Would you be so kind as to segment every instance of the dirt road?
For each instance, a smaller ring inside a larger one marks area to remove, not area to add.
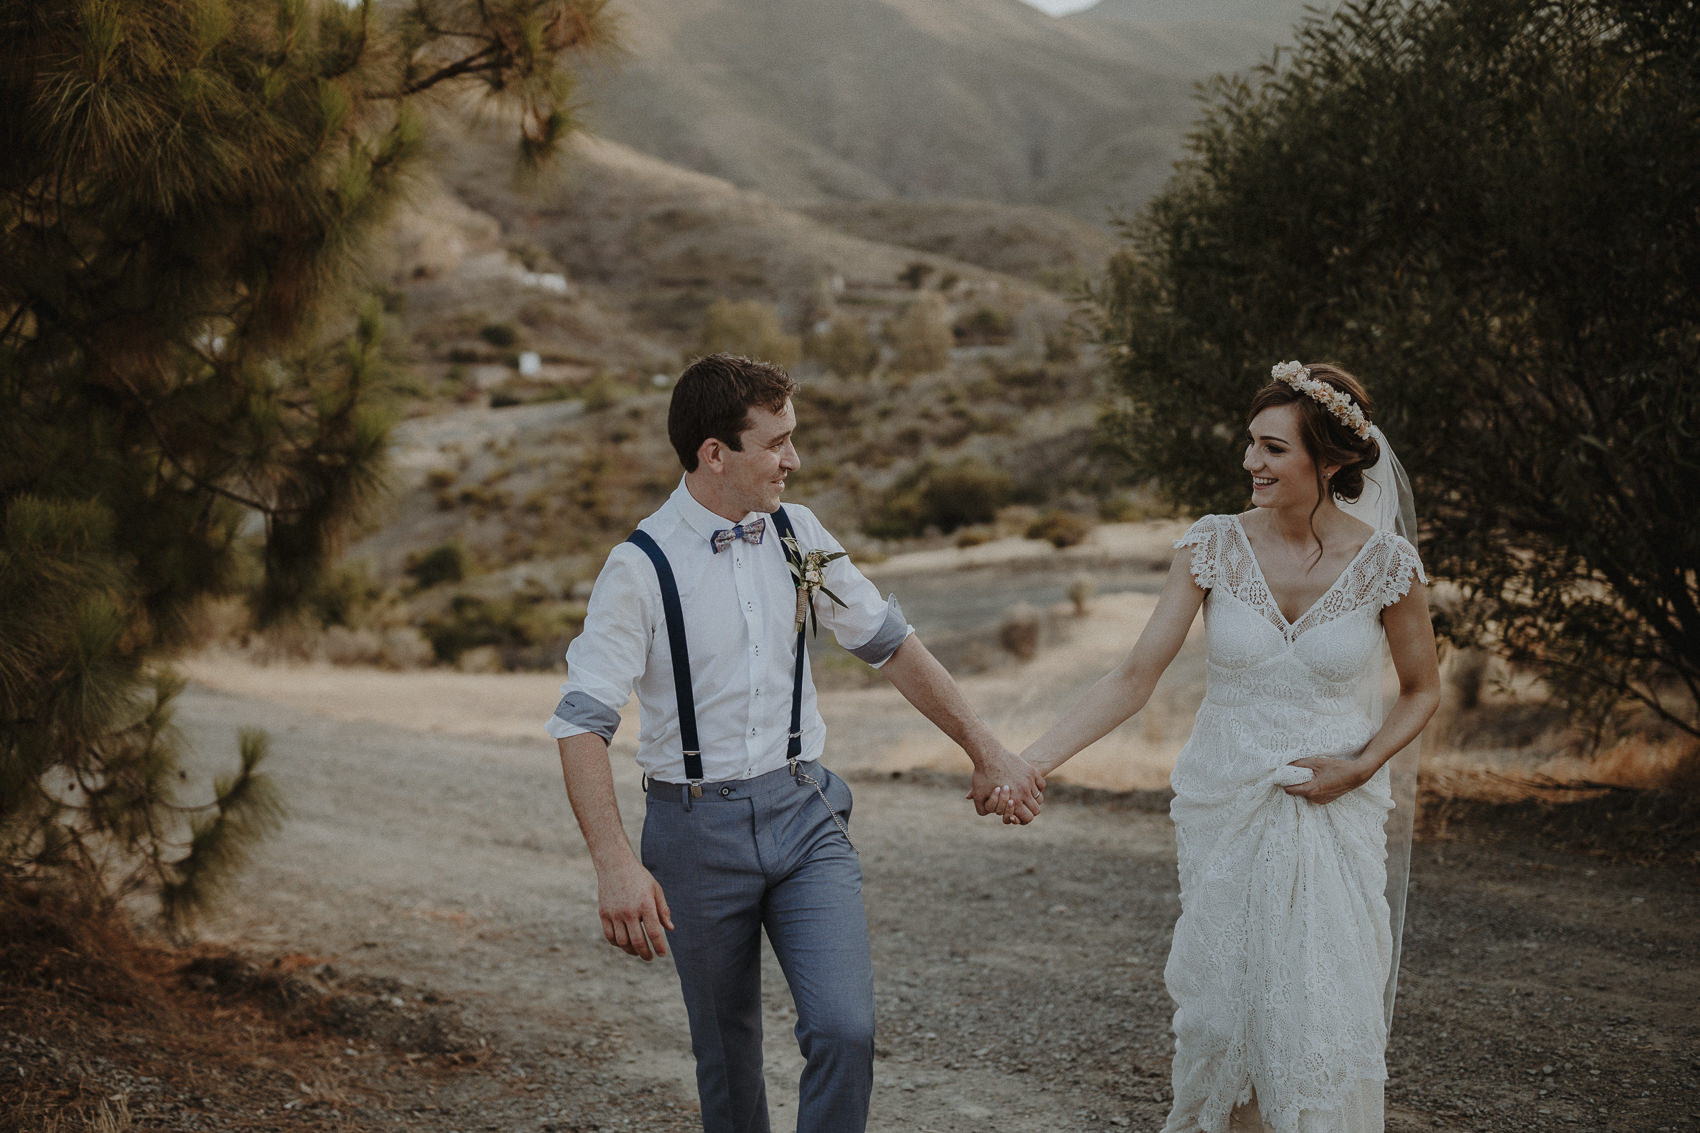
[[[686,1027],[670,965],[638,963],[601,942],[592,872],[567,807],[552,751],[542,738],[450,734],[334,718],[300,706],[191,687],[178,715],[187,738],[214,765],[228,761],[238,726],[263,726],[273,737],[271,768],[290,803],[290,822],[261,849],[235,898],[206,934],[257,955],[307,952],[345,971],[396,978],[449,999],[501,1057],[445,1077],[429,1109],[348,1113],[352,1128],[683,1131],[697,1128]],[[1040,824],[1019,830],[976,818],[948,772],[889,773],[883,748],[861,749],[841,717],[835,757],[858,792],[853,827],[863,855],[875,959],[879,1032],[873,1130],[1035,1132],[1158,1128],[1167,1107],[1169,1006],[1160,975],[1176,905],[1171,832],[1158,796],[1057,789]],[[1605,1129],[1644,1132],[1700,1128],[1700,899],[1690,875],[1612,865],[1510,842],[1459,840],[1418,847],[1389,1093],[1391,1130]],[[766,1009],[769,1084],[776,1129],[791,1128],[797,1067],[788,998],[770,961]],[[623,808],[634,837],[640,801],[625,733],[614,755]],[[833,714],[861,711],[848,692],[834,699]],[[271,691],[287,702],[288,671],[277,670]]]

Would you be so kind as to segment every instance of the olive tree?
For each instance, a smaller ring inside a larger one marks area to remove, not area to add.
[[[1700,526],[1692,496],[1700,475],[1700,23],[1697,6],[1668,0],[1357,0],[1297,27],[1294,46],[1246,77],[1216,79],[1173,182],[1123,229],[1125,240],[1096,296],[1121,395],[1111,427],[1129,460],[1185,507],[1240,510],[1247,495],[1238,459],[1245,405],[1276,360],[1336,360],[1367,380],[1382,424],[1416,482],[1425,560],[1462,594],[1441,616],[1443,633],[1536,668],[1596,725],[1630,704],[1700,737]]]

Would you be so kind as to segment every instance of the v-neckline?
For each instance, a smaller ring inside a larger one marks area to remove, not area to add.
[[[1249,558],[1276,617],[1280,618],[1283,636],[1289,636],[1292,630],[1306,619],[1341,583],[1375,540],[1378,532],[1373,529],[1351,558],[1319,596],[1302,611],[1296,619],[1288,619],[1273,591],[1239,515],[1235,514],[1231,517],[1246,548]]]

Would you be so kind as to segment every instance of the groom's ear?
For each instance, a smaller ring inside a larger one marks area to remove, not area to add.
[[[697,451],[698,467],[718,473],[724,470],[727,447],[719,438],[709,437],[704,440]]]

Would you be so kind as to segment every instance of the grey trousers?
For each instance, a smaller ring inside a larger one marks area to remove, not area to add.
[[[853,800],[847,784],[814,762],[799,766],[822,785],[826,798],[784,769],[747,780],[705,784],[700,799],[679,784],[650,783],[641,858],[662,887],[676,927],[668,936],[687,1008],[705,1133],[770,1133],[762,1061],[760,938],[764,928],[787,981],[799,1016],[794,1033],[806,1063],[799,1082],[798,1133],[864,1133],[872,1087],[874,1022],[871,963],[859,859],[833,820],[834,811],[847,826]]]

